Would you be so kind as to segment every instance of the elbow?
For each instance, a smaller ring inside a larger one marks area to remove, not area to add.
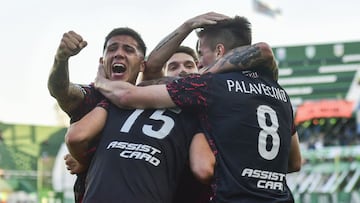
[[[262,61],[264,62],[263,66],[268,67],[271,75],[274,80],[277,81],[278,79],[278,69],[274,54],[271,48],[268,44],[264,42],[261,42],[256,45],[259,47],[261,53]]]
[[[51,96],[55,98],[56,98],[56,95],[54,90],[53,85],[50,79],[49,78],[47,85],[48,90]]]
[[[192,168],[192,170],[195,176],[201,183],[208,184],[210,183],[214,175],[214,167],[211,165],[206,165],[208,166],[203,165],[201,166],[199,166]]]
[[[163,68],[164,63],[160,56],[159,57],[157,56],[152,55],[148,57],[152,59],[150,61],[149,59],[146,63],[145,73],[151,73],[160,71],[158,70],[159,68],[161,72],[162,66]],[[161,70],[160,68],[161,66]]]
[[[259,42],[261,43],[257,43],[257,45],[259,48],[264,61],[265,61],[267,65],[273,65],[275,62],[275,58],[273,52],[271,48],[268,44],[264,42]]]
[[[288,172],[291,173],[293,172],[297,172],[301,170],[301,164],[297,164],[299,165],[294,165],[290,168],[289,168]]]
[[[86,136],[82,136],[81,131],[78,131],[72,130],[72,126],[70,126],[65,136],[65,141],[66,145],[70,148],[75,148],[80,145],[86,142],[86,139],[83,138]],[[73,123],[72,125],[74,125]]]
[[[289,173],[296,172],[300,171],[301,169],[302,164],[301,159],[294,161],[289,163],[288,170]]]
[[[69,132],[69,130],[65,136],[65,142],[68,149],[70,153],[76,161],[77,160],[79,164],[86,165],[89,163],[89,160],[87,156],[86,155],[87,151],[85,150],[84,146],[88,146],[86,145],[87,141],[85,139],[81,139],[81,137],[77,134],[73,132]]]
[[[148,60],[146,63],[146,67],[142,76],[142,80],[145,81],[150,80],[157,79],[164,76],[165,75],[163,69],[164,63],[166,63],[167,62],[163,60],[162,57],[152,56],[149,56],[149,58],[151,57],[151,60]]]
[[[156,66],[160,64],[159,63],[161,60],[162,62],[161,57],[158,53],[157,55],[154,49],[148,56],[146,62],[146,66],[145,71],[153,70],[151,69],[154,67],[158,67]]]
[[[70,83],[64,82],[60,82],[58,83],[51,80],[51,78],[48,79],[47,87],[50,94],[53,98],[62,100],[61,99],[67,96],[69,89]]]
[[[63,89],[63,87],[59,87],[59,84],[58,86],[53,72],[52,71],[48,77],[47,83],[47,87],[49,92],[52,97],[56,98],[57,94],[57,90],[62,89]]]
[[[273,56],[272,50],[270,46],[266,43],[264,42],[260,42],[256,44],[257,48],[258,46],[263,56],[267,56],[268,57]]]
[[[210,183],[214,175],[215,158],[213,155],[210,159],[210,156],[208,160],[204,159],[200,161],[200,160],[196,162],[191,162],[191,169],[194,175],[201,183],[208,184]]]
[[[66,145],[70,148],[76,146],[76,145],[79,141],[75,134],[69,131],[69,128],[65,136],[65,141]]]

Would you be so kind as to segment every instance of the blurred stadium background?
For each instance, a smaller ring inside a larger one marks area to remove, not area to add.
[[[303,159],[302,171],[288,175],[288,184],[293,192],[297,203],[350,203],[360,202],[360,115],[359,111],[360,83],[360,42],[342,42],[284,47],[274,47],[273,50],[279,65],[279,82],[286,90],[290,96],[294,109],[297,129],[299,134]],[[0,123],[0,203],[11,202],[51,202],[58,203],[73,202],[72,189],[73,178],[69,178],[62,159],[64,152],[63,140],[67,128],[56,126],[40,126]]]
[[[295,120],[300,140],[303,159],[303,165],[300,172],[288,175],[288,183],[295,196],[296,202],[308,203],[353,203],[360,202],[360,166],[360,125],[359,118],[360,76],[360,42],[336,42],[338,43],[321,44],[287,47],[277,47],[273,49],[279,65],[279,82],[286,90],[290,96],[295,112]]]

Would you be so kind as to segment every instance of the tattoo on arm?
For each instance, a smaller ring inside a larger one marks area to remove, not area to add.
[[[210,69],[216,67],[216,69],[220,72],[230,70],[243,70],[252,68],[257,65],[262,63],[265,61],[262,57],[260,48],[256,46],[251,46],[249,47],[240,47],[233,50],[232,50],[224,56],[211,65],[208,66],[204,68],[205,73],[206,72]],[[227,63],[231,64],[232,67],[228,67]]]
[[[60,92],[62,92],[69,87],[70,83],[69,78],[68,65],[68,61],[61,61],[55,60],[48,79],[48,86],[51,94],[56,97],[60,95],[56,95]]]
[[[159,45],[154,49],[157,51],[161,48],[167,43],[174,38],[180,33],[176,32],[174,33],[172,33],[160,42]]]
[[[275,80],[277,80],[277,67],[275,63],[270,64],[269,57],[265,56],[261,47],[256,45],[251,45],[253,46],[249,46],[239,47],[234,49],[230,51],[221,58],[216,61],[213,64],[203,68],[201,71],[203,73],[211,72],[216,73],[221,73],[225,72],[234,71],[250,70],[250,69],[258,71],[265,75],[272,75]]]
[[[236,67],[236,69],[241,70],[248,70],[250,69],[260,71],[263,75],[267,75],[272,77],[273,79],[277,81],[278,79],[278,70],[277,66],[274,61],[270,62],[268,58],[267,58],[263,55],[260,47],[256,46],[252,46],[250,47],[244,51],[236,49],[235,49],[233,54],[230,54],[226,59],[230,64]]]
[[[261,56],[261,52],[259,47],[255,46],[251,46],[245,51],[243,51],[235,50],[233,54],[229,55],[226,59],[230,63],[240,68],[241,69],[247,69],[251,67],[253,67],[264,62],[264,60]]]

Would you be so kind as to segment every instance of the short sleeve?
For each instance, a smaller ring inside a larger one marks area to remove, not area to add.
[[[104,96],[94,88],[93,84],[89,84],[91,85],[78,85],[84,95],[84,99],[77,109],[76,109],[69,114],[70,120],[70,124],[79,120],[85,115],[93,109],[98,103],[104,99]]]
[[[206,107],[208,104],[207,95],[208,97],[208,84],[213,74],[207,74],[205,75],[190,75],[186,77],[175,80],[171,82],[166,85],[168,92],[171,98],[176,105],[181,108],[187,108]]]

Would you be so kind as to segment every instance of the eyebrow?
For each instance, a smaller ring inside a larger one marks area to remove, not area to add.
[[[179,62],[175,61],[168,63],[168,65],[167,66],[179,64]]]
[[[105,48],[107,49],[108,47],[117,46],[125,46],[134,48],[136,50],[136,54],[142,56],[140,57],[144,57],[144,55],[137,45],[130,44],[128,43],[124,43],[114,42],[110,44]]]

